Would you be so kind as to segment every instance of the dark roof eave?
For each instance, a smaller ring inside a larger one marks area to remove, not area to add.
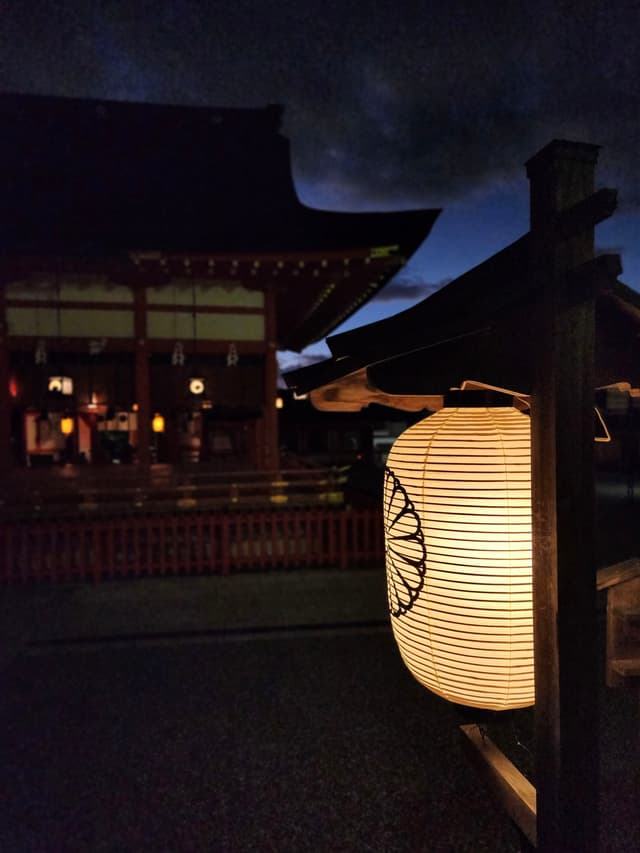
[[[376,296],[428,237],[435,222],[440,213],[440,208],[380,213],[332,213],[324,211],[314,211],[320,216],[314,220],[318,226],[322,220],[326,226],[333,222],[334,226],[330,243],[336,250],[344,242],[346,254],[358,246],[357,252],[366,251],[374,259],[379,251],[389,257],[389,268],[373,287],[369,279],[365,277],[359,290],[351,296],[351,304],[345,312],[343,304],[330,318],[311,315],[299,326],[290,330],[280,343],[282,348],[300,351],[309,345],[325,337]]]

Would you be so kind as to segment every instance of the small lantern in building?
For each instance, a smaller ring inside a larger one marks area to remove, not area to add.
[[[73,391],[74,387],[72,378],[68,376],[50,376],[48,379],[48,391],[51,393],[55,393],[67,396],[73,395]]]
[[[444,408],[405,431],[392,446],[385,471],[384,512],[388,597],[394,635],[406,665],[419,682],[437,694],[458,704],[495,710],[525,707],[534,703],[530,418],[507,403],[508,397],[475,391],[448,394]]]
[[[155,433],[163,433],[165,429],[165,421],[164,417],[160,414],[156,413],[152,420],[152,431]]]
[[[280,410],[283,409],[284,405],[284,401],[282,397],[281,396],[277,396],[275,401],[275,405],[276,409]]]
[[[191,394],[195,396],[199,396],[203,394],[205,390],[205,381],[203,377],[197,376],[189,378],[188,387]]]
[[[68,436],[72,434],[74,430],[74,419],[68,415],[64,415],[60,421],[60,430],[63,435]]]

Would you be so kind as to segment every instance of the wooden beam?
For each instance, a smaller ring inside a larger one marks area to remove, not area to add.
[[[417,412],[423,410],[436,411],[443,407],[443,396],[425,395],[387,395],[369,386],[367,379],[367,372],[363,369],[340,379],[333,383],[315,389],[310,392],[310,399],[315,408],[322,411],[359,411],[370,404],[378,404],[405,411]]]
[[[460,725],[463,749],[498,802],[534,847],[537,842],[536,817],[536,790],[532,784],[475,724]]]
[[[601,569],[597,573],[597,590],[601,591],[633,579],[640,576],[640,558],[631,558]]]

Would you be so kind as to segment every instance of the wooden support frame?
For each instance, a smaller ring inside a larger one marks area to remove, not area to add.
[[[598,590],[606,590],[607,596],[606,676],[606,682],[609,687],[638,687],[640,683],[640,641],[638,637],[638,623],[640,619],[640,559],[632,558],[598,571],[597,578]],[[629,630],[632,623],[633,629]]]
[[[536,805],[536,790],[532,784],[498,748],[484,732],[475,724],[460,725],[463,748],[469,760],[478,770],[483,780],[491,790],[497,800],[534,848],[537,844]]]
[[[629,356],[610,358],[595,371],[596,296],[610,309],[620,288],[615,279],[621,270],[618,256],[594,257],[594,226],[615,210],[616,192],[608,189],[593,192],[598,146],[555,140],[526,164],[531,186],[531,232],[407,312],[328,340],[334,360],[289,374],[286,381],[299,392],[339,384],[340,379],[364,369],[363,400],[374,392],[395,396],[440,394],[468,378],[530,394],[532,442],[533,558],[535,620],[537,845],[545,853],[581,853],[598,850],[599,767],[597,622],[596,607],[594,448],[594,388],[623,378],[633,366]],[[329,405],[331,395],[323,394],[322,402]]]
[[[536,689],[536,782],[538,794],[538,848],[546,853],[598,850],[599,767],[597,686],[595,527],[595,500],[593,474],[594,338],[595,329],[593,292],[588,288],[581,301],[567,293],[567,272],[593,259],[593,225],[570,239],[551,241],[548,225],[564,209],[592,196],[597,147],[556,142],[550,144],[526,165],[531,184],[531,267],[533,283],[541,295],[534,322],[539,347],[533,366],[531,405],[534,617]]]

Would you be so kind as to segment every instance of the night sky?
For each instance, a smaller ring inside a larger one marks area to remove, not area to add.
[[[374,210],[443,206],[444,211],[422,249],[379,297],[353,317],[343,330],[397,312],[506,245],[528,229],[528,186],[522,164],[552,138],[573,139],[603,145],[598,172],[599,184],[619,188],[620,205],[615,218],[597,229],[598,248],[622,252],[624,282],[640,290],[640,0],[509,2],[411,2],[407,0],[305,0],[194,2],[187,0],[103,0],[0,0],[0,89],[8,91],[199,105],[249,107],[280,102],[286,106],[284,133],[291,139],[294,174],[300,198],[309,205],[339,210]]]

